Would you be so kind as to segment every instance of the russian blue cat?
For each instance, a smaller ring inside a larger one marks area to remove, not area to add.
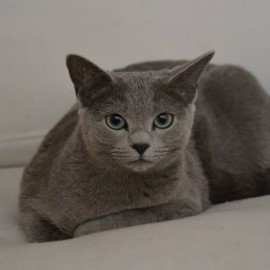
[[[39,242],[65,239],[100,231],[134,225],[181,218],[198,214],[208,208],[210,204],[267,194],[270,190],[270,99],[252,74],[239,67],[226,65],[208,65],[215,52],[209,52],[192,61],[170,61],[150,62],[135,64],[113,72],[106,72],[91,62],[79,56],[71,55],[67,57],[67,67],[76,92],[77,103],[46,136],[36,155],[25,169],[21,186],[20,203],[21,223],[29,241]]]

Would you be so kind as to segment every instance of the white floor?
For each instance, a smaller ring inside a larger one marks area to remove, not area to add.
[[[213,207],[201,215],[180,220],[139,226],[100,233],[66,241],[38,244],[30,244],[26,242],[17,224],[17,199],[22,168],[0,169],[0,269],[22,270],[63,269],[91,269],[96,270],[103,269],[132,270],[157,269],[198,270],[221,270],[225,269],[236,270],[270,270],[270,196],[234,202]]]

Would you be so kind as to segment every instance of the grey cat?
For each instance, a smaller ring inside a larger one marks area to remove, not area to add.
[[[100,231],[134,225],[181,218],[198,214],[206,209],[213,203],[262,195],[270,193],[270,98],[251,74],[243,69],[235,66],[225,66],[207,65],[215,53],[210,52],[192,61],[166,61],[139,63],[114,72],[106,72],[82,57],[71,55],[67,57],[67,65],[76,93],[78,102],[48,134],[31,162],[25,169],[21,186],[20,203],[21,223],[29,241],[40,242],[65,239]]]

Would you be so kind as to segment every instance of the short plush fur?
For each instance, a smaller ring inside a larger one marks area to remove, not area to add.
[[[78,102],[48,134],[31,162],[25,169],[21,186],[20,203],[21,223],[29,241],[38,242],[66,239],[104,230],[134,225],[180,218],[198,214],[209,207],[210,203],[217,203],[229,200],[246,198],[270,193],[270,98],[251,74],[243,69],[235,66],[223,66],[207,65],[214,53],[210,52],[192,61],[167,61],[138,63],[113,72],[106,72],[82,57],[71,55],[67,57],[67,65],[76,93]],[[105,121],[110,114],[120,114],[126,121],[126,127],[119,130],[111,129]],[[174,116],[172,125],[164,129],[157,128],[153,123],[155,118],[161,113],[169,113]],[[143,153],[138,150],[137,145],[144,148]]]

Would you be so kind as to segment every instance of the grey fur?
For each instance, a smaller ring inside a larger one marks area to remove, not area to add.
[[[211,65],[202,73],[214,52],[210,52],[190,62],[182,61],[167,61],[142,63],[129,66],[116,72],[105,72],[87,60],[77,56],[68,56],[67,63],[71,78],[75,86],[78,102],[64,118],[49,132],[32,161],[25,169],[21,186],[20,209],[22,225],[29,241],[51,241],[69,238],[103,230],[185,217],[198,214],[210,206],[209,197],[212,203],[261,195],[269,193],[270,171],[270,99],[252,75],[241,68],[233,66],[217,66]],[[104,119],[105,115],[115,113],[123,115],[128,123],[128,129],[119,131],[110,130],[106,125]],[[166,130],[151,129],[155,115],[168,111],[176,116],[172,126]],[[150,145],[143,156],[148,162],[138,161],[138,153],[130,146],[135,143],[146,143]]]

